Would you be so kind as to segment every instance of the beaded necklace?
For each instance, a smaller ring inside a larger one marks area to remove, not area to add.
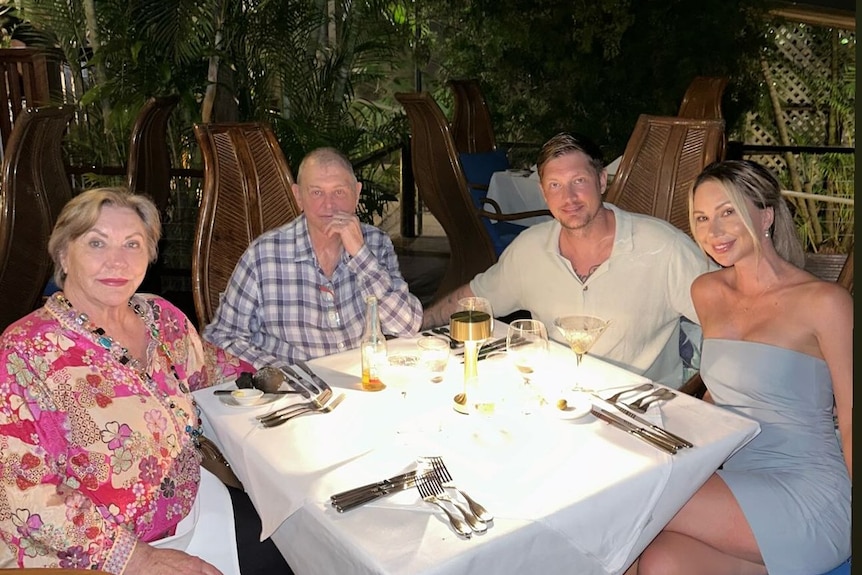
[[[68,299],[59,291],[52,297],[66,312],[66,317],[78,326],[92,334],[96,343],[108,351],[112,357],[122,365],[131,368],[138,376],[149,392],[170,412],[176,414],[172,419],[178,434],[182,420],[186,422],[184,431],[189,435],[195,445],[199,447],[199,439],[202,434],[201,426],[200,411],[193,397],[188,395],[195,413],[195,424],[190,423],[189,414],[171,398],[167,392],[159,390],[157,384],[141,362],[130,356],[127,348],[120,345],[100,327],[93,323],[85,313],[78,313]],[[178,374],[170,350],[160,336],[160,331],[156,323],[157,316],[154,308],[152,315],[147,314],[145,307],[130,299],[128,305],[145,324],[152,339],[156,344],[156,349],[163,354],[179,389],[185,394],[189,394],[189,388]]]

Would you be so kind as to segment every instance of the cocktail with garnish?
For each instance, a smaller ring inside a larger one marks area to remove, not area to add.
[[[575,354],[577,359],[577,365],[580,366],[583,356],[588,353],[596,341],[606,329],[610,322],[594,316],[582,315],[573,315],[555,318],[554,324],[568,343]],[[586,391],[578,382],[573,390]]]

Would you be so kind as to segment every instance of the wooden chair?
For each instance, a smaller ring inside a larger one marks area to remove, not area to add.
[[[453,118],[451,124],[452,135],[456,150],[461,153],[470,153],[487,152],[496,150],[497,146],[489,109],[478,82],[474,80],[453,80],[447,82],[454,95],[454,103]]]
[[[164,248],[168,240],[165,233],[170,194],[171,166],[170,153],[167,141],[167,127],[170,116],[179,101],[178,95],[163,97],[153,97],[147,100],[139,112],[132,130],[127,167],[127,186],[130,191],[147,195],[152,199],[158,208],[163,226],[163,234],[159,244],[159,258],[149,269],[138,291],[162,294],[161,278],[164,270]]]
[[[179,95],[164,97],[153,97],[146,102],[138,114],[132,131],[127,168],[127,186],[131,192],[147,194],[155,202],[163,218],[167,210],[170,188],[170,173],[171,165],[169,149],[167,143],[167,126],[169,118],[179,101]]]
[[[698,76],[692,80],[685,93],[678,113],[679,117],[695,119],[723,119],[721,104],[723,94],[729,79],[725,77],[710,77]]]
[[[204,165],[204,185],[197,223],[192,256],[192,289],[199,328],[203,329],[212,319],[235,266],[253,239],[262,233],[288,223],[301,213],[291,188],[294,181],[290,169],[271,128],[262,123],[195,124],[194,132],[202,153]]]
[[[627,211],[655,216],[669,222],[690,235],[688,217],[688,190],[705,166],[714,161],[724,158],[724,120],[696,120],[684,118],[641,115],[628,142],[616,174],[606,194],[606,200]]]
[[[481,218],[502,222],[540,215],[549,215],[548,210],[511,214],[504,214],[477,209],[470,194],[448,123],[438,105],[428,94],[424,93],[399,93],[395,96],[405,109],[411,129],[412,166],[417,188],[424,203],[442,226],[449,240],[450,248],[450,258],[445,274],[434,296],[436,300],[462,285],[497,261],[497,257],[489,231]]]
[[[14,125],[20,113],[29,108],[45,107],[62,101],[61,76],[59,66],[63,54],[58,50],[50,50],[27,48],[2,48],[0,52],[0,124],[0,147],[5,152],[8,147]]]
[[[12,132],[3,161],[0,189],[0,302],[0,331],[41,304],[43,290],[53,271],[53,262],[47,250],[48,240],[60,210],[72,197],[71,184],[65,170],[61,147],[64,131],[74,112],[73,106],[26,109],[19,114]]]
[[[854,273],[853,254],[853,246],[851,246],[843,265],[836,278],[834,274],[829,277],[820,277],[826,281],[834,281],[848,290],[853,296],[853,286],[854,282],[853,277]],[[681,392],[701,398],[706,391],[706,387],[699,373],[691,377],[680,389]],[[816,272],[810,270],[816,275]]]

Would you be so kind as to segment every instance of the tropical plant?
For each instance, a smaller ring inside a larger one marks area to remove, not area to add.
[[[663,1],[603,0],[425,0],[421,10],[432,31],[433,56],[425,66],[442,84],[449,78],[471,77],[480,79],[491,107],[499,140],[542,142],[561,129],[586,133],[603,146],[609,159],[621,153],[639,114],[675,115],[686,87],[695,75],[726,75],[732,79],[725,98],[725,118],[733,125],[750,103],[751,87],[757,84],[757,57],[764,40],[760,1],[747,0],[667,0]]]
[[[195,121],[266,120],[273,124],[291,166],[297,166],[304,153],[322,144],[335,147],[355,158],[400,140],[400,132],[390,126],[393,114],[355,96],[355,86],[373,86],[387,76],[394,49],[401,53],[405,39],[399,22],[392,16],[403,0],[385,2],[378,0],[327,2],[316,0],[19,0],[22,15],[47,34],[46,44],[62,48],[68,63],[76,100],[82,106],[82,120],[70,135],[72,163],[119,165],[125,160],[131,124],[147,96],[181,94],[182,102],[172,116],[171,145],[176,166],[198,163],[190,127]],[[363,213],[368,218],[383,211],[386,202],[396,199],[390,190],[370,181],[363,196]]]
[[[769,49],[763,53],[761,64],[763,79],[758,106],[753,110],[757,128],[773,141],[784,146],[855,146],[855,32],[790,22],[775,22],[771,28],[773,40]],[[808,197],[790,196],[795,209],[799,235],[808,252],[847,253],[853,241],[854,212],[852,202],[854,192],[855,154],[801,154],[786,152],[778,159],[765,159],[776,169],[785,189],[812,195]]]

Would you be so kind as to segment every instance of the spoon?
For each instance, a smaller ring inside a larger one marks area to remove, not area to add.
[[[252,374],[243,371],[236,382],[238,388],[249,388],[253,387],[270,394],[297,394],[302,392],[290,389],[279,389],[285,380],[285,376],[281,370],[271,367],[265,367]],[[230,394],[232,390],[226,389],[224,390],[215,390],[215,395]]]

